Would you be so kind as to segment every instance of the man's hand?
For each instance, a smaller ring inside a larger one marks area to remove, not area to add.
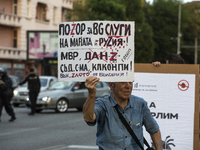
[[[1,79],[0,82],[0,84],[3,84],[4,83]]]
[[[92,76],[91,76],[87,78],[85,84],[85,85],[88,90],[90,94],[94,94],[95,93],[96,95],[96,87],[95,87],[97,83],[98,83],[100,79],[96,77]]]
[[[161,64],[161,62],[155,61],[157,62],[153,62],[151,63],[155,66],[160,66]]]
[[[83,107],[83,112],[84,120],[87,122],[94,122],[96,119],[96,115],[94,111],[95,104],[96,88],[97,87],[95,87],[97,83],[98,83],[100,79],[96,77],[92,76],[91,76],[87,78],[85,84],[85,85],[88,90],[88,96],[86,101]]]

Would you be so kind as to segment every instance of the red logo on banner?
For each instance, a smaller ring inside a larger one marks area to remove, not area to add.
[[[179,80],[178,87],[181,91],[186,91],[189,87],[189,85],[188,81],[184,80],[181,80],[180,82]]]

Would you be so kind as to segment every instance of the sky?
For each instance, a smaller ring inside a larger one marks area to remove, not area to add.
[[[195,1],[200,1],[200,0],[182,0],[183,4],[184,3]],[[146,2],[150,2],[151,5],[153,1],[154,0],[146,0]]]

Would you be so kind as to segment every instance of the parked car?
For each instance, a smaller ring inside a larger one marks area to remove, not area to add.
[[[9,77],[10,77],[12,81],[12,86],[14,90],[16,88],[18,83],[20,82],[18,77],[17,76],[9,75]]]
[[[39,112],[43,110],[44,109],[53,109],[57,112],[63,113],[67,111],[69,107],[70,108],[76,108],[81,111],[84,103],[85,103],[86,100],[88,95],[88,91],[86,87],[84,82],[78,82],[70,81],[66,82],[62,81],[58,81],[53,84],[45,91],[39,93],[38,98],[36,104],[36,112]],[[102,82],[100,81],[96,86],[97,91],[96,96],[97,97],[109,96],[110,94],[110,89],[106,82]]]
[[[29,97],[28,92],[29,92],[28,88],[28,84],[26,81],[26,83],[18,87],[13,91],[14,95],[12,98],[12,104],[17,107],[18,106],[21,104],[27,104],[27,101],[29,101]],[[52,76],[39,76],[41,84],[41,88],[40,91],[44,91],[45,90],[52,84],[57,81],[59,80],[56,77]]]

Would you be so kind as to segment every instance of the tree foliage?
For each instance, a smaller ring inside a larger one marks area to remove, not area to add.
[[[145,21],[145,19],[143,11],[142,1],[140,0],[134,0],[134,4],[132,0],[97,0],[99,1],[93,0],[86,0],[84,4],[75,4],[74,11],[72,12],[72,16],[77,16],[75,17],[71,17],[75,19],[71,21],[77,21],[96,20],[100,20],[121,21],[135,21],[135,32],[135,62],[140,62],[144,63],[147,62],[147,63],[151,62],[154,54],[154,43],[152,39],[152,35],[153,35],[151,27]]]
[[[73,21],[104,20],[117,21],[135,21],[135,42],[135,62],[138,63],[149,63],[158,60],[165,64],[165,59],[169,54],[173,53],[177,53],[177,46],[178,24],[178,20],[179,0],[154,0],[153,4],[146,3],[144,0],[93,0],[85,0],[85,3],[74,3],[74,9],[71,13],[72,22]],[[181,45],[194,45],[194,40],[195,36],[199,37],[200,33],[200,17],[199,13],[200,8],[200,4],[198,2],[194,4],[187,3],[182,5],[181,18],[181,31],[182,35],[181,40]],[[186,63],[194,63],[194,48],[188,49],[184,49],[182,46],[181,50],[181,54],[185,60]]]
[[[151,26],[146,22],[145,16],[143,11],[144,7],[144,2],[143,4],[141,0],[134,0],[134,4],[132,1],[133,0],[122,0],[126,7],[126,14],[127,20],[131,21],[135,21],[135,62],[138,63],[148,63],[152,61],[154,56],[154,47],[153,34]]]
[[[163,62],[165,62],[165,58],[170,54],[172,53],[176,53],[177,49],[177,44],[178,18],[178,2],[175,0],[156,0],[158,1],[154,1],[154,3],[152,5],[150,14],[151,18],[152,19],[148,20],[153,29],[154,35],[154,40],[156,44],[155,48],[155,52],[154,59]]]
[[[69,12],[70,16],[71,19],[69,20],[74,21],[81,21],[88,20],[88,18],[89,10],[86,8],[84,3],[78,1],[74,1],[73,6],[73,10]]]
[[[97,0],[99,1],[93,0],[86,0],[86,6],[89,11],[89,12],[88,16],[90,20],[111,20],[115,21],[126,20],[125,11],[125,7],[124,5],[119,3],[121,1],[117,0]]]
[[[184,29],[183,28],[183,33],[182,37],[183,43],[181,44],[187,47],[189,46],[192,48],[182,48],[182,53],[181,53],[183,57],[184,58],[186,59],[186,63],[194,63],[194,54],[195,38],[196,36],[199,40],[200,34],[200,3],[198,2],[191,2],[193,3],[184,4],[183,9],[185,9],[187,12],[188,18],[187,23]],[[200,57],[200,53],[198,57],[199,59]],[[198,62],[200,62],[199,60]]]
[[[165,63],[165,59],[169,54],[173,53],[177,53],[177,46],[178,24],[178,19],[179,1],[177,0],[155,0],[153,4],[147,9],[145,9],[145,14],[148,21],[151,26],[152,26],[154,35],[154,40],[156,44],[154,57],[155,55],[155,60],[161,61],[161,62]],[[197,6],[193,7],[192,8],[191,3],[187,3],[185,4],[181,4],[181,35],[182,33],[181,42],[181,55],[185,60],[186,63],[194,63],[194,48],[192,49],[187,49],[182,47],[185,45],[190,45],[193,43],[194,46],[194,35],[197,28],[198,27],[200,27],[198,23],[197,23],[200,19],[195,17],[193,12],[197,12],[197,10],[200,10],[199,7],[200,5],[194,4]]]

